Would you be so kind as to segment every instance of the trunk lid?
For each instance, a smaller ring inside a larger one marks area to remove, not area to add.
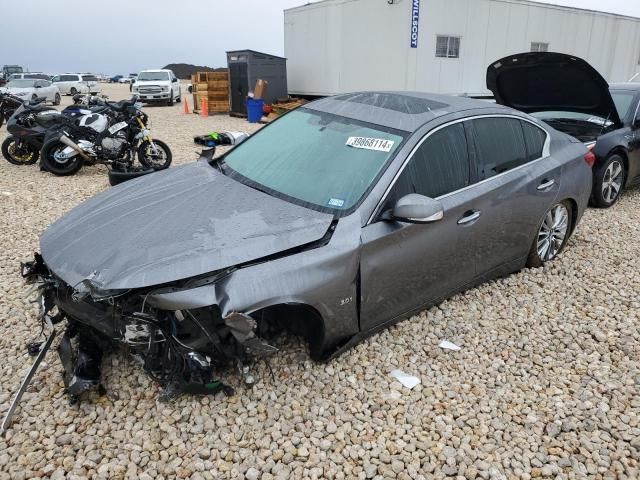
[[[72,210],[48,228],[41,237],[41,249],[44,260],[53,273],[73,287],[88,279],[94,288],[101,290],[132,289],[167,283],[215,271],[271,255],[321,239],[331,224],[334,216],[298,206],[251,188],[223,175],[202,159],[197,163],[158,172],[119,185],[97,195]]]
[[[547,52],[527,52],[506,57],[491,64],[487,70],[487,88],[493,92],[497,103],[528,113],[559,111],[581,113],[607,119],[618,127],[622,124],[609,90],[608,82],[585,60],[571,55]]]

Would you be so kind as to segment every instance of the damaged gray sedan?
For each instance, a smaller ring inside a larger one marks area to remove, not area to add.
[[[378,93],[344,95],[315,101],[280,118],[219,158],[202,157],[198,162],[131,181],[94,196],[51,225],[41,237],[41,254],[23,266],[23,276],[38,283],[42,296],[42,321],[66,326],[58,350],[64,367],[67,392],[75,398],[88,389],[100,387],[100,366],[104,356],[118,346],[139,359],[150,376],[162,386],[165,394],[231,392],[220,379],[224,368],[247,365],[254,359],[275,352],[271,339],[284,332],[305,337],[312,359],[327,360],[370,334],[480,282],[552,260],[562,250],[585,210],[591,191],[593,158],[581,143],[518,111],[469,99],[411,93]]]

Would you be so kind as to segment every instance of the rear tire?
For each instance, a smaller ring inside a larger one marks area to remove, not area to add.
[[[624,160],[619,154],[611,154],[604,163],[595,169],[591,201],[593,206],[604,209],[612,207],[618,200],[623,189],[626,178],[626,171],[624,165]]]
[[[169,147],[164,142],[157,140],[153,140],[153,144],[160,150],[154,152],[150,143],[145,140],[140,145],[137,152],[138,160],[142,166],[158,170],[165,169],[169,167],[172,161],[172,153]]]
[[[527,267],[537,268],[542,266],[547,262],[554,260],[564,249],[571,235],[573,218],[573,208],[571,202],[565,201],[555,204],[546,212],[532,244],[527,261]]]
[[[53,105],[57,106],[60,105],[61,101],[61,98],[59,93],[56,93],[54,98]]]
[[[15,136],[8,136],[3,142],[1,146],[2,155],[10,164],[22,166],[23,165],[31,165],[37,163],[40,154],[36,148],[28,144],[20,144]]]
[[[42,151],[42,162],[44,169],[58,176],[69,176],[74,174],[79,171],[83,164],[83,160],[80,155],[76,155],[65,161],[56,158],[56,153],[60,152],[66,148],[66,145],[58,141],[51,141],[43,146]]]
[[[70,95],[72,96],[77,94],[78,92],[76,88],[75,87],[71,87],[70,91]]]

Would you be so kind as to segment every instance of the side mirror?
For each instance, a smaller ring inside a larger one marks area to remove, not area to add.
[[[640,127],[640,118],[636,118],[633,123],[633,127],[637,129],[639,129]]]
[[[35,87],[36,89],[41,88],[43,87],[40,85],[36,85]]]
[[[435,222],[441,220],[444,214],[444,208],[440,202],[431,198],[418,194],[408,194],[398,200],[391,214],[392,218],[399,221],[408,223],[423,224]]]
[[[172,78],[172,83],[177,83],[178,81],[177,77],[176,79],[175,77],[173,80]]]

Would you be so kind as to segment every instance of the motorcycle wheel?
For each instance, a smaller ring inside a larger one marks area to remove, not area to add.
[[[157,140],[152,141],[153,145],[146,140],[139,145],[137,153],[139,161],[143,166],[159,170],[168,168],[172,161],[172,153],[169,147],[164,142]]]
[[[57,155],[66,148],[66,145],[58,141],[53,141],[44,145],[42,151],[42,161],[44,169],[58,176],[67,176],[72,175],[79,171],[83,164],[82,156],[76,155],[68,159],[62,159]]]
[[[8,136],[3,142],[1,148],[2,154],[8,162],[14,165],[31,165],[37,162],[40,154],[36,148],[26,143],[20,142],[14,136]]]

